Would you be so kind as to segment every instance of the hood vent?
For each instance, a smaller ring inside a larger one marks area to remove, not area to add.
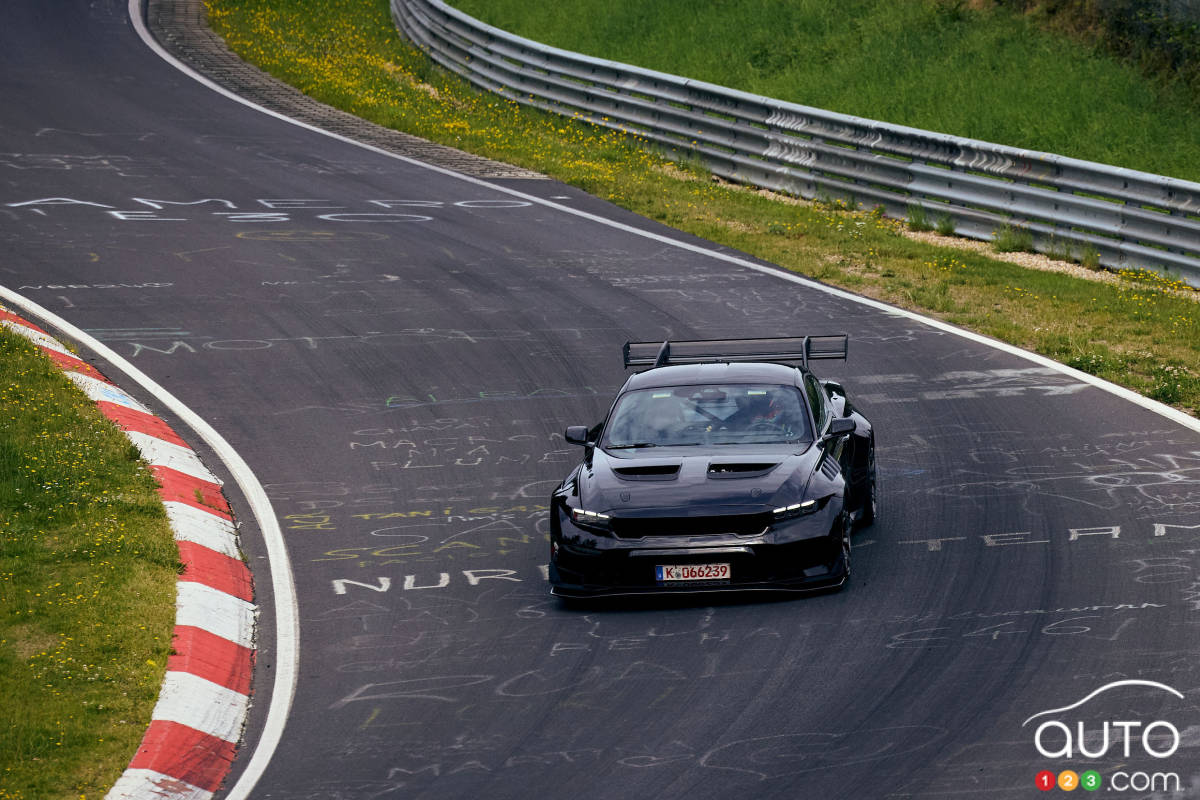
[[[654,465],[643,465],[623,467],[614,467],[613,472],[620,478],[628,480],[663,481],[677,478],[680,468],[680,464],[656,464]]]
[[[708,477],[715,479],[754,478],[766,475],[778,466],[778,462],[767,463],[755,462],[712,462],[708,468]]]

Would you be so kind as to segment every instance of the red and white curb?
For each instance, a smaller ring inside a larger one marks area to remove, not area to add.
[[[222,482],[203,465],[198,457],[167,424],[36,325],[0,307],[0,325],[30,340],[63,369],[66,375],[128,436],[155,475],[184,568],[178,578],[173,650],[149,727],[128,768],[106,796],[107,800],[209,800],[229,772],[246,719],[250,697],[256,614],[251,573],[239,556],[237,536],[230,508],[221,491]]]

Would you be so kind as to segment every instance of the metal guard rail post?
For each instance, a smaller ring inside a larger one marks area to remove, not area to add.
[[[438,63],[479,87],[522,103],[635,135],[673,151],[687,153],[722,178],[814,199],[823,197],[882,207],[889,216],[904,218],[911,206],[921,206],[931,217],[949,216],[958,234],[986,240],[1007,224],[1030,231],[1039,250],[1070,248],[1077,258],[1091,248],[1104,266],[1153,269],[1200,288],[1200,183],[885,123],[794,104],[546,46],[489,26],[437,0],[391,0],[392,15],[400,31]]]

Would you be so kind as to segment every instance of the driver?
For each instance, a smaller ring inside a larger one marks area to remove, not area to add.
[[[772,392],[749,390],[746,395],[735,398],[738,408],[728,421],[741,428],[745,429],[757,424],[778,424],[781,416],[781,409],[777,406]]]

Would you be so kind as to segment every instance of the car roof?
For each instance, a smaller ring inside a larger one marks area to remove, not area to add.
[[[624,390],[716,383],[765,383],[795,385],[801,376],[800,368],[782,364],[770,363],[723,362],[659,367],[630,376]]]

